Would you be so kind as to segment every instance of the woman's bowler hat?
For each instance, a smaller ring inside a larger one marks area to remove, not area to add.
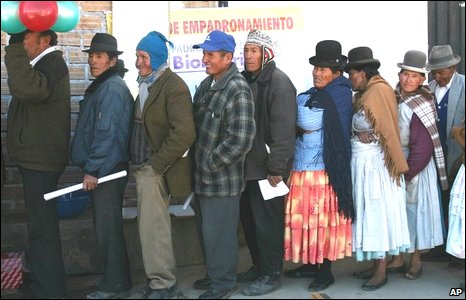
[[[341,54],[341,45],[338,41],[330,40],[325,40],[319,42],[316,46],[316,55],[308,59],[311,65],[322,67],[342,67],[346,63],[347,57]]]
[[[356,47],[349,51],[348,56],[348,62],[345,68],[345,72],[347,72],[351,69],[357,66],[368,65],[374,65],[377,70],[380,66],[380,64],[379,60],[373,58],[373,54],[371,49],[368,47]]]
[[[430,72],[430,70],[425,67],[426,63],[426,54],[420,51],[415,50],[411,50],[406,52],[404,58],[403,63],[398,63],[397,66],[403,70],[406,70],[425,74]]]

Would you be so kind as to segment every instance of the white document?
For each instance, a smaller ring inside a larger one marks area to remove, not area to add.
[[[289,193],[289,189],[286,184],[282,181],[279,182],[276,187],[271,186],[267,179],[265,179],[259,181],[259,186],[264,200],[269,200],[276,197],[285,195]]]
[[[185,208],[183,208],[183,205],[169,205],[169,213],[175,216],[175,217],[186,216],[194,216],[195,214],[194,210],[189,206],[188,206]]]
[[[182,208],[183,208],[185,211],[191,202],[193,198],[194,194],[195,193],[190,193],[190,194],[186,199],[184,203]]]

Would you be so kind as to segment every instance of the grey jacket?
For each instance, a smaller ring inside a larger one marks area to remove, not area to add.
[[[460,145],[454,141],[451,131],[452,127],[461,125],[465,114],[465,76],[456,72],[454,76],[453,81],[449,90],[447,118],[447,141],[448,153],[446,153],[447,173],[449,174],[456,160],[462,156],[463,151]],[[432,90],[433,94],[438,87],[437,81],[433,80],[429,83],[429,88]]]

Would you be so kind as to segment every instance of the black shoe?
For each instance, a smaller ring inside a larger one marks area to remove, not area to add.
[[[376,290],[380,288],[386,284],[387,284],[388,280],[388,276],[385,276],[384,280],[381,281],[381,282],[374,284],[373,284],[366,282],[362,285],[362,289],[366,291],[372,291]]]
[[[324,290],[330,286],[330,285],[336,281],[333,279],[333,275],[330,275],[330,276],[327,280],[323,281],[318,281],[318,279],[317,279],[312,282],[311,283],[307,289],[307,290],[312,292],[316,292]]]
[[[261,275],[256,281],[241,292],[241,294],[245,295],[246,296],[258,296],[267,294],[276,290],[279,289],[280,285],[280,280],[279,276],[275,278],[273,278],[269,276]]]
[[[305,264],[301,266],[291,270],[284,272],[284,276],[292,278],[301,278],[306,277],[310,278],[315,277],[318,271],[318,266],[316,263],[315,265],[309,264]]]
[[[421,261],[430,262],[435,262],[448,261],[449,259],[449,254],[445,251],[445,247],[443,246],[437,246],[426,253],[422,253],[421,256]]]
[[[197,280],[193,283],[193,287],[194,289],[203,290],[208,290],[210,287],[212,282],[211,282],[210,278],[206,277],[198,280]]]
[[[260,275],[256,266],[251,266],[247,271],[237,274],[237,282],[241,283],[248,282],[252,282],[258,279]]]
[[[213,289],[209,288],[205,293],[202,294],[197,298],[202,299],[227,299],[231,296],[235,294],[237,290],[237,285],[234,286],[234,287],[229,290],[220,291]]]
[[[142,299],[172,299],[181,295],[181,292],[177,284],[175,283],[172,287],[168,288],[158,289],[153,289],[149,287],[148,286],[145,292],[142,296]]]

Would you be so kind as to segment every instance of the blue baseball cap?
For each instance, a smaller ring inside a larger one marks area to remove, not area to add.
[[[234,37],[223,32],[218,30],[214,30],[208,34],[203,44],[192,45],[194,49],[202,48],[207,51],[218,51],[222,50],[234,53],[236,45]]]

